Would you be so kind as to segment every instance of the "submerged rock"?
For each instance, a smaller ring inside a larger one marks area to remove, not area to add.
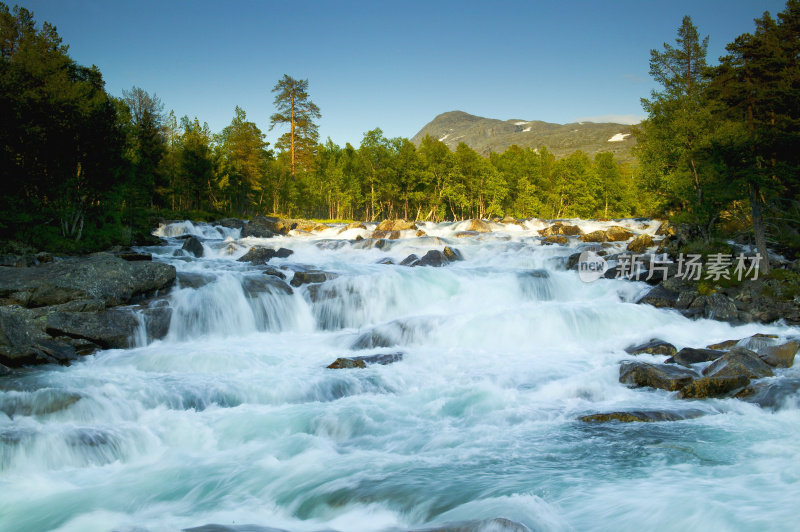
[[[552,235],[545,238],[543,242],[546,244],[568,244],[568,237],[561,235]]]
[[[379,354],[349,357],[341,357],[328,366],[329,369],[341,369],[364,368],[368,365],[374,364],[383,365],[391,364],[403,360],[404,353],[398,352],[396,353]]]
[[[189,253],[198,258],[204,256],[204,249],[202,244],[199,239],[194,236],[190,236],[185,240],[181,249]]]
[[[634,411],[601,413],[588,415],[579,417],[577,420],[592,423],[602,423],[614,421],[622,422],[626,423],[631,422],[652,422],[675,421],[698,418],[706,414],[702,411],[696,410],[687,410],[683,411]]]
[[[317,270],[310,270],[308,271],[299,271],[295,273],[290,283],[294,287],[298,287],[304,284],[317,283],[322,283],[337,276],[333,274]]]
[[[676,363],[685,366],[689,366],[693,364],[712,361],[717,359],[724,355],[726,351],[707,349],[683,348],[672,357],[664,362],[669,363]]]
[[[626,362],[621,363],[619,381],[624,384],[632,385],[636,387],[649,387],[673,391],[679,390],[700,376],[695,372],[685,368],[661,364],[652,364],[640,362]]]
[[[451,262],[464,260],[462,253],[458,249],[452,248],[448,246],[445,246],[442,252],[447,260],[451,261]]]
[[[214,224],[224,227],[234,229],[242,229],[248,224],[243,220],[235,218],[224,218],[216,221]]]
[[[246,297],[251,298],[257,297],[261,294],[266,293],[276,295],[290,295],[294,293],[291,287],[281,280],[270,276],[258,277],[251,277],[249,276],[242,279],[242,287]]]
[[[669,289],[661,285],[657,285],[651,289],[648,293],[639,300],[638,303],[643,304],[648,304],[658,308],[668,308],[675,307],[679,300],[679,293]]]
[[[255,265],[263,264],[274,258],[286,258],[294,253],[292,250],[284,248],[280,248],[276,250],[272,248],[263,247],[259,246],[255,246],[248,251],[245,255],[238,259],[238,262],[249,262]]]
[[[751,384],[735,395],[737,398],[760,406],[767,409],[777,410],[785,406],[795,407],[800,401],[800,378],[781,378],[762,381]]]
[[[520,523],[503,518],[488,519],[447,523],[430,528],[409,530],[409,532],[532,532],[528,527]]]
[[[658,339],[652,339],[648,342],[643,344],[628,347],[624,350],[629,354],[633,355],[646,354],[672,356],[676,354],[677,350],[675,346],[665,341]]]
[[[419,266],[426,266],[439,267],[444,266],[451,262],[463,260],[463,255],[455,248],[445,247],[443,251],[435,250],[430,250],[421,258],[414,254],[407,256],[399,265],[414,267]]]

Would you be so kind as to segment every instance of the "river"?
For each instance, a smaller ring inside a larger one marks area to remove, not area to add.
[[[626,346],[658,337],[682,349],[766,332],[785,337],[800,334],[796,327],[689,320],[675,311],[634,304],[649,285],[606,278],[587,284],[564,264],[578,244],[544,246],[536,232],[547,224],[534,220],[521,225],[495,225],[493,232],[470,238],[454,238],[464,224],[419,224],[429,237],[398,239],[382,249],[367,247],[369,230],[332,228],[315,234],[239,239],[239,230],[181,221],[158,228],[168,245],[141,249],[178,268],[180,283],[162,298],[174,309],[169,334],[156,342],[141,335],[132,349],[102,351],[68,367],[39,367],[0,382],[0,530],[119,531],[169,531],[208,524],[257,525],[295,531],[381,531],[433,527],[444,523],[504,517],[536,530],[796,530],[800,487],[800,407],[791,402],[774,412],[733,398],[683,402],[664,390],[630,389],[617,381]],[[253,245],[289,248],[294,254],[268,262],[291,279],[293,270],[312,267],[335,275],[321,286],[303,285],[288,293],[256,267],[237,261]],[[688,405],[706,414],[691,420],[657,423],[583,423],[579,415],[634,409],[675,411]],[[420,256],[445,244],[457,248],[465,259],[439,268],[379,264],[387,256],[397,263],[413,252]],[[338,357],[402,352],[402,359],[391,364],[336,370],[326,368]],[[186,233],[202,239],[205,255],[198,259],[179,251]],[[658,223],[627,220],[620,224],[653,235]],[[608,227],[608,222],[578,222],[585,232]],[[800,377],[797,366],[779,372],[784,377]],[[638,360],[663,361],[664,357],[643,354]]]

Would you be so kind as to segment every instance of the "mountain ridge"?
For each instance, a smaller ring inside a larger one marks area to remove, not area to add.
[[[563,157],[580,149],[591,156],[601,152],[612,152],[619,161],[633,161],[631,149],[636,143],[633,137],[631,125],[612,123],[578,122],[565,124],[558,124],[535,120],[512,119],[502,120],[477,116],[458,110],[439,114],[410,139],[418,146],[426,134],[443,142],[452,150],[462,141],[483,156],[488,156],[491,152],[502,153],[512,145],[535,148],[544,146],[557,157]]]

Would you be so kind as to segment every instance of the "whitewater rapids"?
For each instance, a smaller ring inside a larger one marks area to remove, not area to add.
[[[419,224],[429,237],[400,239],[379,250],[353,240],[373,229],[330,229],[269,239],[239,238],[240,230],[186,222],[164,225],[157,231],[169,244],[142,249],[178,269],[179,282],[165,297],[174,311],[168,335],[159,341],[140,336],[136,348],[102,351],[68,367],[35,368],[0,381],[0,531],[171,531],[213,523],[228,525],[254,524],[301,532],[323,530],[376,532],[431,527],[450,522],[505,517],[535,530],[796,530],[800,489],[800,405],[791,401],[775,412],[734,399],[680,402],[669,391],[628,388],[618,382],[620,360],[632,359],[623,349],[657,336],[679,347],[700,347],[761,332],[794,337],[800,330],[779,324],[734,326],[711,320],[689,320],[675,311],[634,304],[649,286],[610,278],[586,284],[564,265],[579,244],[545,246],[535,231],[548,225],[536,220],[519,225],[494,224],[492,233],[455,239],[463,224]],[[262,270],[237,260],[253,245],[289,248],[294,254],[268,262],[288,276],[306,265],[335,275],[313,299],[307,284],[288,293],[276,290],[248,292],[248,284],[266,278]],[[689,406],[707,414],[699,418],[677,422],[587,424],[576,420],[582,415],[623,410],[677,410]],[[378,264],[384,258],[401,259],[448,245],[459,249],[466,260],[438,268]],[[337,357],[403,352],[402,361],[347,370],[326,369]],[[197,259],[180,250],[185,233],[202,240],[205,257]],[[658,223],[629,220],[620,223],[639,233],[655,233]],[[607,228],[609,222],[578,222],[584,232]],[[780,371],[781,377],[800,377],[798,366]],[[662,361],[664,357],[644,355],[637,360]]]

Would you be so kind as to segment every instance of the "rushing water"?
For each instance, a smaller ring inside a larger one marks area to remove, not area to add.
[[[800,489],[800,408],[793,402],[774,412],[733,399],[680,402],[670,392],[628,388],[618,383],[618,368],[626,346],[657,336],[682,348],[763,333],[797,335],[797,329],[779,325],[732,325],[708,320],[691,321],[674,312],[633,303],[648,286],[613,279],[584,284],[564,263],[577,246],[543,246],[535,231],[545,223],[531,220],[524,225],[495,225],[495,232],[475,238],[454,239],[460,224],[422,224],[429,237],[400,239],[380,250],[352,240],[368,230],[335,227],[313,235],[239,239],[239,231],[186,222],[158,229],[170,245],[146,249],[158,260],[176,265],[181,281],[168,296],[174,315],[166,339],[148,342],[140,333],[136,349],[102,351],[68,368],[39,368],[0,381],[0,530],[174,530],[206,524],[255,524],[293,530],[377,531],[429,527],[446,522],[504,517],[538,530],[797,530]],[[267,282],[262,270],[235,260],[256,244],[293,249],[293,256],[269,261],[288,275],[305,265],[338,275],[311,296],[308,284],[290,294]],[[707,415],[680,422],[586,424],[576,420],[580,415],[629,409],[672,410],[700,409]],[[466,259],[440,268],[378,264],[447,245],[457,246]],[[401,362],[345,371],[325,368],[339,356],[403,352]],[[185,232],[204,240],[205,258],[188,258],[180,249]],[[654,224],[626,221],[636,232],[654,232]],[[607,226],[599,222],[580,222],[584,232]],[[778,373],[798,377],[800,370],[793,368]]]

